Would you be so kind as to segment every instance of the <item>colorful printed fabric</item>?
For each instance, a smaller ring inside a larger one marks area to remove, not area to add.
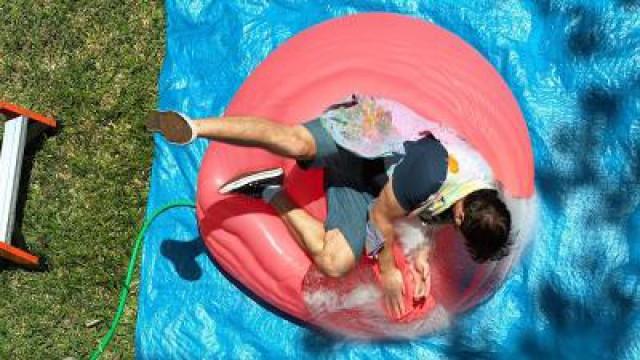
[[[393,108],[380,104],[380,99],[369,96],[354,94],[347,101],[331,106],[321,117],[322,124],[340,146],[362,157],[371,159],[391,156],[393,152],[405,153],[401,144],[405,141],[398,129],[399,118],[393,116]]]

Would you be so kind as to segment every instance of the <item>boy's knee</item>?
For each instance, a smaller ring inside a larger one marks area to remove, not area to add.
[[[313,137],[311,133],[308,129],[301,125],[296,125],[298,126],[293,127],[293,135],[291,139],[290,145],[292,146],[294,152],[300,160],[311,159],[315,156],[316,152],[316,145]]]
[[[343,277],[349,273],[353,268],[355,264],[342,261],[339,261],[337,256],[330,254],[323,254],[317,259],[316,264],[319,270],[328,277],[337,278]]]
[[[355,257],[343,236],[339,230],[331,230],[326,233],[325,243],[330,246],[325,246],[325,248],[319,255],[315,257],[315,262],[320,271],[329,277],[338,278],[347,275],[356,265]]]

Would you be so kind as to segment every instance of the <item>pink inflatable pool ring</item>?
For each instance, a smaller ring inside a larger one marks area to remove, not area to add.
[[[372,13],[334,19],[308,29],[287,41],[266,58],[246,80],[229,105],[225,115],[249,115],[265,117],[288,124],[302,123],[318,116],[326,107],[355,92],[393,99],[408,106],[421,116],[454,129],[484,157],[509,199],[510,210],[517,212],[518,201],[532,199],[534,194],[534,177],[533,160],[528,133],[520,110],[508,87],[488,62],[470,46],[453,34],[422,20],[394,14]],[[311,308],[304,286],[317,280],[311,262],[270,207],[262,202],[237,196],[222,196],[217,192],[220,186],[242,172],[280,166],[285,168],[288,192],[295,201],[315,216],[324,219],[326,215],[321,170],[303,171],[292,161],[280,158],[263,151],[212,142],[203,160],[198,184],[197,207],[200,230],[207,247],[219,264],[232,276],[264,300],[296,318],[351,336],[370,338],[420,335],[446,325],[453,314],[467,310],[489,296],[504,278],[520,251],[516,251],[505,261],[479,266],[470,261],[458,235],[450,229],[439,231],[431,258],[432,284],[431,295],[436,305],[420,324],[391,324],[382,319],[358,319],[359,312],[342,310],[320,315],[317,308]],[[365,282],[372,276],[368,273],[356,275]],[[371,321],[384,323],[377,327]]]

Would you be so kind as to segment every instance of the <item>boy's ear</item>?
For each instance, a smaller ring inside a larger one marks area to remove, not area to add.
[[[464,213],[464,204],[462,200],[458,200],[454,205],[454,210],[453,208],[454,216],[454,221],[458,227],[461,226],[462,223],[464,219],[465,214]]]

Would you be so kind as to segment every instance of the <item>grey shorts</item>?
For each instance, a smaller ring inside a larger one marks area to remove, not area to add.
[[[372,174],[384,172],[383,162],[363,158],[339,146],[324,127],[320,118],[306,123],[302,126],[309,130],[316,144],[316,154],[313,160],[298,161],[298,165],[303,169],[314,168],[324,168],[324,175],[325,193],[327,201],[327,217],[324,225],[326,230],[339,229],[347,240],[357,260],[359,260],[364,251],[369,206],[378,195],[380,189],[368,182]]]

